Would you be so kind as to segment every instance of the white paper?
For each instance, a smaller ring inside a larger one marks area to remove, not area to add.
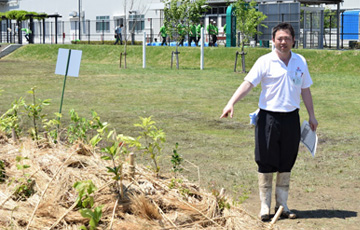
[[[301,142],[305,145],[312,155],[314,157],[315,157],[317,145],[318,139],[316,132],[312,131],[308,121],[304,120],[304,121],[301,127]]]
[[[258,109],[252,113],[249,114],[250,120],[250,124],[255,126],[256,124],[256,119],[260,110],[261,109]]]
[[[66,68],[68,59],[69,49],[65,49],[59,48],[58,51],[57,63],[56,64],[55,74],[61,75],[65,75],[66,73]]]
[[[78,77],[79,73],[80,65],[81,61],[82,51],[80,50],[71,50],[70,58],[69,63],[68,69],[67,76]],[[66,75],[66,69],[68,61],[70,49],[65,49],[59,48],[58,53],[57,63],[56,65],[55,74],[64,75]]]

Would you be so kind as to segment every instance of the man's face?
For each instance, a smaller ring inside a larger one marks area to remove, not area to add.
[[[291,49],[294,44],[294,39],[291,35],[290,31],[286,29],[287,30],[278,30],[275,34],[275,38],[274,36],[273,41],[275,45],[276,50],[281,53],[286,53],[290,52]]]

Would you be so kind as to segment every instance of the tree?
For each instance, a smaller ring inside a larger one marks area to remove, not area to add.
[[[41,14],[34,12],[30,12],[22,10],[11,10],[13,11],[9,11],[4,14],[6,18],[12,20],[16,20],[18,28],[19,34],[18,32],[19,41],[21,41],[21,22],[27,20],[31,18],[30,14],[31,16],[36,19],[41,20],[47,17],[47,14]]]
[[[202,15],[206,12],[207,8],[205,4],[207,0],[169,0],[165,2],[164,13],[164,24],[166,31],[169,36],[171,40],[176,40],[176,52],[175,52],[177,59],[177,69],[178,67],[178,49],[179,43],[182,37],[189,32],[189,26],[190,22],[198,23]],[[184,26],[178,26],[182,24]]]
[[[187,27],[183,28],[179,28],[177,25],[181,24],[188,25],[192,22],[198,23],[200,21],[200,17],[204,14],[207,8],[208,7],[204,7],[207,0],[197,0],[193,1],[187,0],[169,0],[165,2],[164,15],[164,24],[168,35],[169,35],[170,39],[175,40],[179,43],[180,39],[179,33],[180,35],[183,29],[186,34],[190,28]]]
[[[128,19],[127,14],[130,14],[131,11],[133,11],[134,6],[137,1],[138,5],[138,9],[140,9],[139,12],[143,12],[147,10],[145,6],[142,3],[141,5],[141,1],[131,0],[125,0],[123,3],[124,13],[125,17],[124,18],[124,25],[123,30],[125,31],[124,40],[125,38],[124,47],[124,52],[120,52],[120,69],[121,67],[121,58],[123,54],[124,56],[124,66],[125,70],[127,67],[126,60],[126,56],[128,36],[132,35],[131,34],[127,34],[128,28]],[[129,28],[129,31],[133,31],[135,29],[136,23],[133,23],[133,24],[132,28]]]
[[[256,29],[258,26],[262,26],[267,27],[267,26],[261,23],[261,22],[268,17],[261,12],[256,10],[256,5],[257,3],[253,0],[249,3],[245,0],[237,0],[233,5],[235,8],[234,13],[235,11],[237,29],[240,33],[241,41],[241,45],[242,65],[242,72],[246,72],[245,69],[245,56],[244,49],[245,43],[249,42],[249,38],[251,38],[258,34],[260,35],[262,33]]]

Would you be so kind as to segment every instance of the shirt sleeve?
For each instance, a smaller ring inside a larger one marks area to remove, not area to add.
[[[308,68],[307,62],[306,62],[305,58],[303,58],[305,65],[304,73],[302,74],[304,74],[302,83],[301,87],[302,89],[307,88],[309,88],[313,83],[313,82],[310,75]]]
[[[264,68],[261,67],[265,64],[261,57],[255,63],[248,74],[247,73],[246,77],[243,79],[249,82],[255,87],[260,83],[264,72]]]

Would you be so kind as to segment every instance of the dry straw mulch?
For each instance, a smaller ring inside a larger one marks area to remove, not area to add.
[[[29,140],[22,140],[20,144],[12,144],[11,141],[3,138],[0,147],[0,159],[5,163],[6,181],[0,184],[0,229],[78,229],[83,225],[87,226],[89,220],[81,216],[79,210],[74,205],[78,194],[72,186],[76,181],[92,180],[98,189],[94,192],[95,206],[103,205],[102,214],[98,229],[121,229],[125,230],[148,229],[265,229],[270,227],[247,214],[239,208],[233,207],[229,209],[220,210],[215,196],[202,190],[196,184],[190,183],[185,180],[176,188],[170,189],[171,177],[158,177],[141,165],[136,165],[135,177],[133,181],[129,175],[129,166],[126,162],[123,171],[124,175],[123,186],[125,193],[123,199],[119,199],[115,192],[115,187],[113,179],[106,169],[110,162],[101,159],[99,154],[80,144],[69,147],[61,146],[41,148]],[[29,199],[15,200],[13,194],[16,186],[20,183],[17,179],[23,176],[22,171],[17,169],[15,160],[16,156],[29,157],[23,162],[31,166],[25,170],[35,182],[33,186],[35,193]],[[16,179],[12,184],[7,184],[11,179]]]

